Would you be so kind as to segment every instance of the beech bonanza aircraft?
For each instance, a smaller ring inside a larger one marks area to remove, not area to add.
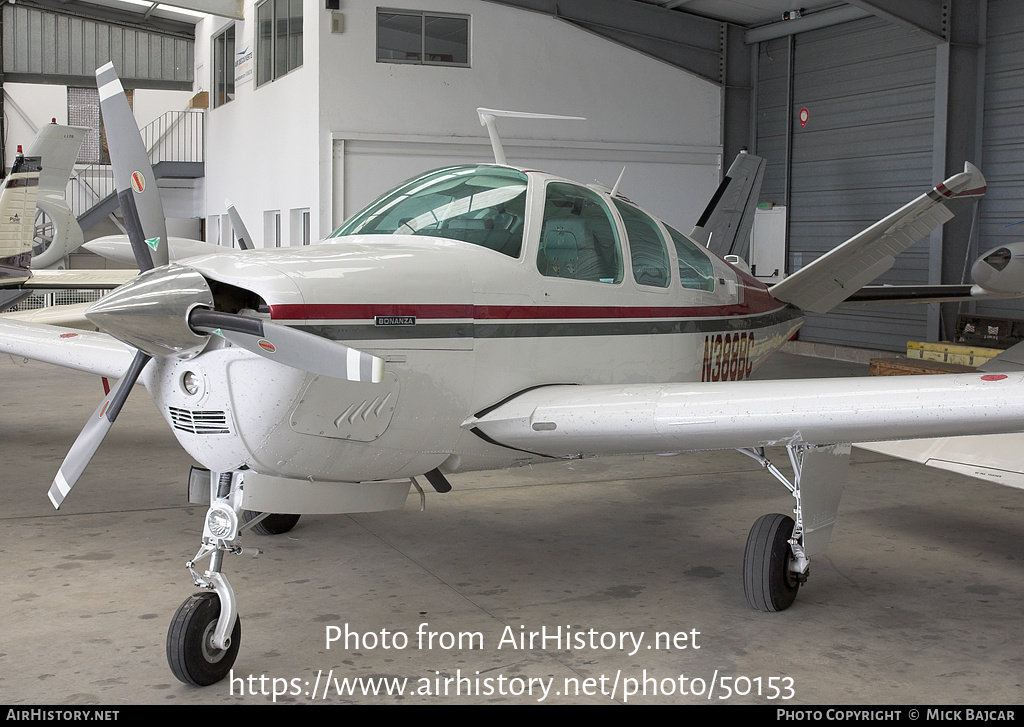
[[[441,493],[450,489],[446,474],[581,457],[736,448],[757,460],[792,492],[795,517],[765,514],[751,529],[744,557],[744,590],[752,607],[771,612],[788,608],[808,575],[809,559],[826,548],[839,503],[851,442],[1019,431],[1024,397],[1024,374],[1009,374],[749,382],[743,380],[799,329],[803,310],[825,311],[842,302],[891,266],[896,255],[952,217],[951,203],[983,194],[986,181],[971,165],[771,289],[612,191],[506,165],[493,123],[502,112],[480,110],[494,143],[496,163],[455,166],[430,172],[392,190],[347,221],[323,243],[303,248],[231,250],[168,263],[167,239],[148,163],[135,149],[113,149],[119,196],[140,274],[87,311],[100,333],[0,320],[0,350],[120,380],[89,419],[50,486],[49,498],[59,508],[86,467],[137,381],[146,387],[183,448],[204,467],[190,474],[190,501],[208,504],[200,549],[188,565],[200,593],[187,599],[174,616],[166,640],[172,672],[186,684],[213,684],[229,672],[240,644],[237,597],[223,569],[225,555],[242,552],[241,531],[285,532],[303,514],[399,509],[421,477]],[[729,175],[693,234],[704,239],[743,228],[760,160],[748,154]],[[126,146],[135,127],[111,64],[97,71],[104,120],[113,140]],[[1007,252],[983,256],[986,286],[973,293],[1019,294],[1020,282],[1003,277]],[[785,446],[796,474],[791,481],[764,454],[767,446]],[[744,190],[727,189],[739,178]]]

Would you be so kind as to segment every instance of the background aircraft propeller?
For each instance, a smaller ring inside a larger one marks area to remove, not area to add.
[[[251,236],[245,226],[240,214],[229,199],[225,199],[225,204],[236,238],[241,249],[252,249],[253,245]]]

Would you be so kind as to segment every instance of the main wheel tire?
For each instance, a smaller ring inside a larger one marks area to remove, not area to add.
[[[240,618],[236,618],[230,637],[230,646],[226,649],[215,649],[212,645],[212,638],[220,612],[219,596],[212,592],[201,592],[193,595],[183,602],[172,619],[167,636],[166,648],[168,663],[175,676],[184,683],[196,686],[207,686],[218,682],[228,674],[236,658],[240,643]]]
[[[788,567],[793,556],[789,541],[796,522],[790,517],[780,514],[769,514],[759,518],[751,528],[745,550],[743,575],[745,595],[751,606],[759,611],[772,612],[785,610],[794,603],[800,583]]]
[[[277,535],[286,533],[293,529],[299,520],[301,516],[296,514],[270,514],[251,528],[252,532],[262,535]],[[244,521],[248,522],[261,514],[255,511],[243,510],[242,515]]]

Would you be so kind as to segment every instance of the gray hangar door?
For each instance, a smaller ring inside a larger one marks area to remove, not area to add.
[[[936,45],[909,31],[880,20],[865,19],[761,43],[758,56],[757,151],[769,160],[760,201],[788,206],[788,270],[791,274],[924,191],[932,184],[932,152],[934,136]],[[925,339],[927,315],[926,306],[839,308],[826,315],[808,315],[800,340],[883,350],[905,350],[906,341]],[[876,282],[898,284],[924,284],[928,282],[928,240],[923,240],[899,257],[895,267]]]

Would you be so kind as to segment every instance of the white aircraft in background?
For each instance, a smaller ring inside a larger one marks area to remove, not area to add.
[[[421,476],[441,493],[450,489],[445,475],[545,461],[607,455],[737,449],[757,460],[793,493],[795,517],[765,514],[752,527],[744,556],[744,590],[752,607],[770,612],[788,608],[807,576],[810,558],[826,548],[838,506],[852,442],[1020,431],[1024,373],[792,381],[743,381],[800,328],[803,310],[825,311],[845,300],[891,266],[896,255],[952,217],[949,204],[983,194],[985,178],[971,165],[770,289],[612,191],[498,163],[448,167],[411,180],[371,204],[318,245],[299,248],[222,251],[169,265],[167,237],[144,148],[129,148],[135,127],[112,64],[97,71],[104,121],[120,148],[112,149],[122,210],[141,274],[93,306],[87,315],[103,334],[0,320],[0,351],[120,379],[86,424],[50,486],[49,497],[58,508],[92,458],[136,381],[145,385],[183,448],[206,469],[190,474],[190,501],[208,504],[201,547],[188,566],[201,593],[186,599],[172,619],[166,648],[172,672],[186,684],[213,684],[229,672],[240,644],[237,597],[222,567],[225,554],[242,552],[241,531],[285,532],[305,513],[360,512],[401,508]],[[694,234],[742,229],[760,159],[749,157],[740,193],[726,180]],[[994,269],[975,293],[1018,294],[1023,286],[985,257],[977,264]],[[766,446],[786,446],[795,474],[791,482],[765,455]],[[500,112],[481,110],[490,132]]]
[[[0,311],[6,311],[33,293],[69,289],[114,289],[137,275],[137,269],[64,269],[66,256],[80,247],[115,262],[133,264],[135,260],[127,234],[108,235],[84,243],[84,233],[66,200],[66,189],[87,128],[61,125],[54,120],[39,131],[24,158],[36,160],[40,168],[35,189],[36,210],[30,217],[36,221],[27,270],[19,270],[20,285],[15,286],[12,278],[7,278],[6,287],[0,290]],[[3,313],[4,317],[13,320],[95,329],[83,315],[91,303],[79,303]],[[189,238],[167,237],[170,261],[224,250],[219,245]],[[252,248],[251,238],[238,212],[229,199],[224,201],[240,249]],[[14,247],[21,251],[26,241],[16,234]]]

